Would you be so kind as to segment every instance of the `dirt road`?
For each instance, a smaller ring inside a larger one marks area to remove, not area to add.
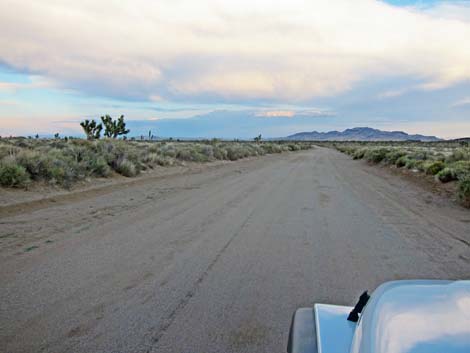
[[[319,148],[310,151],[272,156],[215,167],[190,175],[183,175],[131,186],[108,193],[0,218],[0,352],[173,352],[177,353],[246,352],[284,352],[291,315],[295,308],[319,302],[352,304],[363,289],[373,290],[382,281],[406,278],[468,278],[470,273],[470,212],[426,192],[395,176],[389,175],[331,150]]]

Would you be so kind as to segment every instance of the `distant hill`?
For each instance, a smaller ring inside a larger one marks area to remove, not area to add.
[[[470,137],[464,137],[462,138],[461,138],[450,140],[450,142],[465,142],[470,143]]]
[[[301,132],[285,137],[286,140],[300,140],[323,141],[407,141],[411,140],[418,141],[439,141],[443,140],[434,136],[426,136],[417,134],[415,135],[410,135],[401,131],[384,131],[367,127],[357,127],[342,131],[316,132],[318,131],[306,132]]]

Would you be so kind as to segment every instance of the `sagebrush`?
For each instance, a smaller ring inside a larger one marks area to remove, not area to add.
[[[74,182],[92,177],[108,177],[116,173],[128,177],[133,177],[146,170],[187,162],[201,163],[218,160],[236,160],[247,157],[307,149],[312,146],[308,143],[259,142],[255,143],[241,142],[227,142],[216,140],[192,142],[154,141],[135,141],[111,139],[51,139],[4,138],[0,140],[0,185],[7,187],[24,187],[33,182],[41,181],[65,187],[71,186]]]
[[[343,142],[329,143],[328,146],[333,146],[340,151],[350,155],[355,159],[364,159],[371,163],[376,164],[381,163],[387,165],[392,165],[398,168],[406,168],[415,172],[435,176],[436,181],[446,183],[454,181],[457,182],[457,195],[462,204],[470,208],[470,149],[468,145],[456,142],[447,142]]]

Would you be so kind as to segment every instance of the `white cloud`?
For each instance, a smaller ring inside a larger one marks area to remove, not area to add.
[[[457,101],[450,106],[454,107],[460,107],[470,105],[470,97],[466,97],[468,98],[464,98],[458,101]]]
[[[155,100],[181,99],[199,101],[221,99],[225,101],[261,100],[294,102],[332,95],[348,90],[361,80],[380,77],[410,76],[422,81],[421,89],[437,89],[470,79],[470,24],[469,7],[459,1],[450,5],[423,9],[394,7],[376,0],[241,0],[237,1],[221,0],[161,0],[157,2],[137,0],[124,3],[113,0],[94,1],[46,0],[33,2],[25,0],[3,0],[0,5],[0,60],[13,67],[39,73],[59,82],[65,87],[104,95]]]
[[[283,118],[304,117],[327,117],[336,115],[333,112],[325,110],[317,109],[263,109],[255,112],[254,116],[258,117],[271,118]]]
[[[377,97],[380,99],[387,99],[391,98],[398,97],[410,91],[412,89],[410,88],[402,88],[404,89],[389,90],[379,93]]]
[[[467,0],[455,0],[453,1],[439,2],[433,6],[429,7],[423,7],[426,13],[436,18],[444,18],[463,21],[466,22],[470,21],[470,8]]]
[[[31,82],[4,82],[0,81],[0,92],[9,93],[15,93],[20,90],[30,89],[45,88],[54,88],[54,83],[42,77],[38,76],[30,76]]]
[[[254,114],[256,117],[273,118],[293,118],[295,115],[295,111],[291,110],[271,110],[267,111],[263,111],[257,112]]]
[[[460,344],[467,349],[470,342],[470,304],[469,291],[455,292],[455,298],[448,298],[443,294],[429,303],[416,303],[415,308],[401,308],[397,306],[390,305],[390,310],[384,309],[382,313],[383,318],[374,329],[381,334],[375,345],[375,351],[391,353],[408,353],[421,351],[419,345],[439,342],[441,339],[448,347],[448,351],[452,351],[452,344],[456,345]],[[430,350],[436,352],[440,349]],[[395,309],[395,313],[389,311]]]

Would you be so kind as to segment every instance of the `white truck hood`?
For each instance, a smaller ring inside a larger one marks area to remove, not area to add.
[[[353,307],[324,304],[315,304],[314,309],[317,334],[317,347],[318,353],[349,353],[356,326],[356,323],[346,320]]]

